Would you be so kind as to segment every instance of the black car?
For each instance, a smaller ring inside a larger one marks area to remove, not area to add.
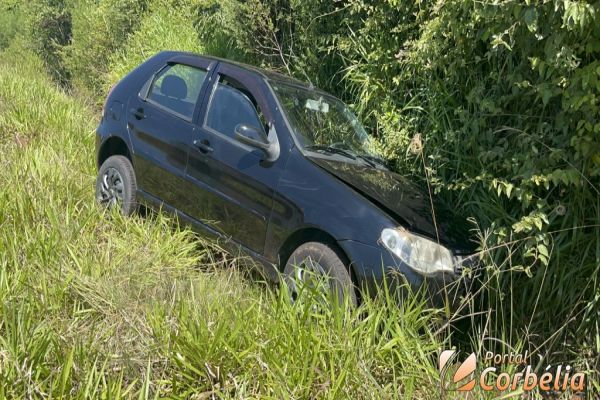
[[[282,75],[226,60],[180,52],[161,52],[139,66],[113,87],[106,101],[96,138],[98,174],[95,194],[100,203],[119,206],[125,215],[133,213],[140,203],[170,211],[199,231],[210,236],[225,238],[231,247],[240,248],[259,262],[268,277],[276,279],[283,275],[295,293],[297,283],[322,274],[334,294],[346,296],[354,304],[364,292],[373,293],[386,276],[401,276],[414,288],[420,288],[426,280],[434,298],[452,282],[460,294],[461,273],[475,251],[468,234],[467,223],[437,203],[434,209],[427,193],[403,177],[390,171],[377,153],[376,147],[352,112],[338,99],[312,86]]]

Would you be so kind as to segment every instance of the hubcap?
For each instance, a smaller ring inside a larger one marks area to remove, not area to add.
[[[114,168],[109,167],[102,176],[101,184],[98,189],[97,199],[100,203],[111,207],[123,201],[124,193],[124,186],[121,174]]]
[[[290,287],[293,299],[296,300],[302,288],[307,288],[312,291],[325,295],[328,295],[331,289],[328,276],[324,269],[319,262],[308,256],[302,263],[295,267],[294,272],[290,278]]]

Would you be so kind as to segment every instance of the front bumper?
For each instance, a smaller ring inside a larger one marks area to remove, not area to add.
[[[428,298],[433,306],[440,307],[447,305],[452,309],[457,309],[462,299],[474,292],[474,281],[472,272],[478,268],[474,257],[456,257],[457,263],[454,273],[441,273],[431,276],[425,276],[417,272],[401,261],[381,245],[373,246],[350,240],[343,240],[338,243],[348,256],[351,262],[351,268],[361,292],[373,297],[385,284],[391,293],[402,293],[408,290],[415,292],[426,289]]]

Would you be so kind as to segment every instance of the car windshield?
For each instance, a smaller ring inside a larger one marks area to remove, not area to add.
[[[343,102],[329,95],[316,91],[279,83],[271,84],[292,127],[295,137],[304,150],[320,152],[327,154],[336,154],[355,159],[358,158],[381,162],[381,157],[376,149],[375,142],[366,132],[356,117]]]

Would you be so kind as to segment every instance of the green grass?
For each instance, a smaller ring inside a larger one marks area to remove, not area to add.
[[[98,116],[85,103],[66,94],[47,77],[39,60],[31,54],[20,52],[27,62],[17,65],[12,61],[16,47],[0,55],[0,328],[0,398],[230,398],[383,398],[406,397],[433,398],[437,396],[436,356],[444,338],[432,334],[435,318],[416,298],[398,308],[389,297],[366,303],[359,310],[314,308],[317,301],[309,292],[304,300],[291,305],[284,290],[249,280],[240,260],[224,255],[215,244],[209,243],[180,228],[164,215],[126,219],[115,213],[107,214],[95,205],[93,196],[94,170],[93,130]]]
[[[192,11],[190,6],[181,6],[176,8],[159,2],[152,7],[148,14],[142,20],[138,30],[129,36],[126,44],[112,55],[109,72],[104,81],[111,84],[118,81],[128,73],[144,61],[160,51],[167,50],[176,50],[200,53],[206,52],[189,17]],[[178,29],[172,29],[175,25]]]
[[[74,40],[55,55],[74,78],[68,83],[76,94],[64,92],[46,74],[53,67],[23,49],[32,44],[17,39],[0,57],[0,353],[0,398],[389,398],[440,398],[436,358],[440,350],[454,345],[464,351],[535,350],[536,367],[543,369],[547,363],[568,362],[589,373],[592,386],[599,392],[598,288],[598,230],[561,235],[550,246],[552,268],[536,267],[534,278],[525,281],[519,259],[525,241],[510,244],[512,235],[499,241],[501,250],[489,253],[483,314],[457,324],[461,329],[440,329],[441,313],[429,309],[416,297],[398,307],[389,294],[363,304],[359,310],[319,309],[312,295],[292,306],[280,289],[248,278],[245,260],[225,254],[217,245],[195,236],[164,215],[126,219],[97,209],[92,195],[95,176],[93,134],[102,97],[96,97],[151,53],[166,48],[227,54],[233,43],[218,29],[212,40],[197,39],[215,26],[195,26],[188,14],[194,14],[194,0],[155,0],[137,14],[122,16],[108,3],[98,9],[92,1],[73,3]],[[387,112],[385,150],[390,158],[400,157],[409,141],[410,125],[401,116],[411,110],[421,112],[430,123],[449,135],[460,131],[451,114],[423,113],[427,109],[445,109],[442,89],[424,95],[431,104],[417,97],[399,113]],[[486,238],[498,219],[513,221],[518,212],[480,186],[469,186],[456,192],[471,209],[478,209],[479,225],[487,227]],[[589,225],[598,212],[587,207],[590,194],[569,190],[564,204],[572,205],[577,225]],[[425,144],[445,151],[449,158],[468,165],[473,159],[457,140],[450,147],[445,140]],[[367,77],[376,75],[376,63],[370,62]],[[135,25],[112,21],[116,15]],[[116,37],[106,37],[117,25]]]

